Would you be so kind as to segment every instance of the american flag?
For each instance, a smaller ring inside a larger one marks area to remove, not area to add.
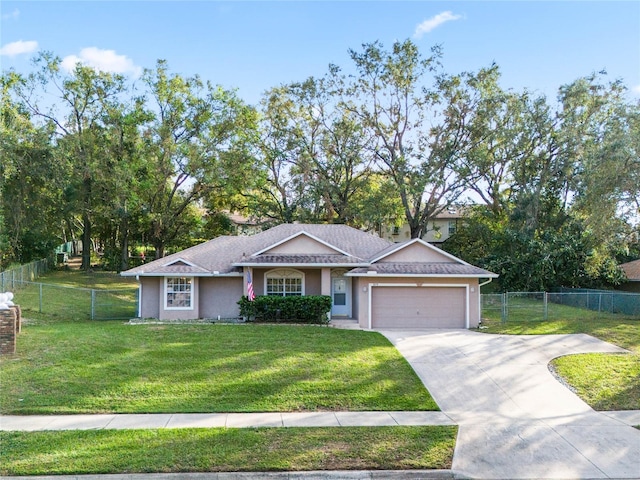
[[[249,301],[253,301],[255,298],[255,293],[254,293],[252,280],[251,273],[249,270],[247,273],[247,296]]]

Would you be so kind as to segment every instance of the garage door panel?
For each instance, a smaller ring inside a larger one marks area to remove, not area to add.
[[[466,304],[466,289],[459,287],[373,287],[372,292],[372,328],[465,328],[466,324],[465,314]]]

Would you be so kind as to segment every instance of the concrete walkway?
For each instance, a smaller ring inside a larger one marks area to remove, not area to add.
[[[596,412],[558,381],[548,370],[548,361],[562,355],[593,352],[625,353],[623,349],[586,335],[546,335],[524,336],[493,335],[461,330],[417,331],[383,331],[410,363],[443,411],[460,426],[452,468],[455,473],[472,478],[555,479],[640,478],[640,431],[629,426],[640,418],[637,412],[622,414]]]
[[[442,412],[412,411],[403,412],[392,411],[390,412],[296,412],[274,413],[224,413],[202,414],[122,414],[76,415],[24,416],[0,416],[0,430],[11,431],[123,429],[199,428],[225,427],[230,428],[284,427],[330,427],[353,426],[386,426],[455,425],[454,421]]]

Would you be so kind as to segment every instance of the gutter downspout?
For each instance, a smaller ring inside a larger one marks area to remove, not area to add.
[[[139,275],[136,275],[136,282],[137,280],[139,286],[138,293],[138,300],[137,317],[141,319],[141,311],[142,307],[141,303],[142,297],[142,283],[141,283]]]

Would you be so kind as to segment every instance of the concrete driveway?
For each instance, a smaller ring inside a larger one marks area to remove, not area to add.
[[[625,353],[625,350],[587,335],[545,335],[515,336],[486,334],[464,330],[437,330],[405,331],[383,330],[383,334],[393,343],[409,362],[443,411],[460,426],[452,469],[457,474],[473,478],[496,479],[553,479],[640,478],[640,431],[592,409],[555,378],[548,369],[549,361],[561,355],[595,352]]]

